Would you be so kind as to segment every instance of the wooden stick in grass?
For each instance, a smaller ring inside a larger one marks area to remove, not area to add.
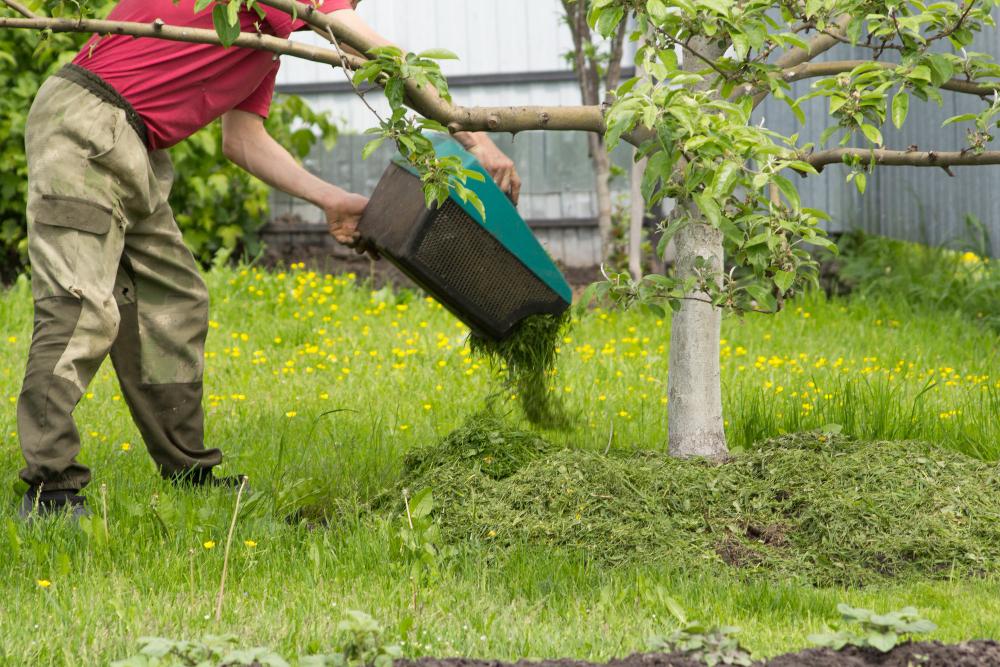
[[[221,621],[226,579],[228,570],[228,565],[233,535],[243,493],[248,481],[248,477],[243,475],[238,492],[235,506],[226,542],[224,553],[224,560],[219,591],[217,598],[216,611],[215,617],[217,622]]]

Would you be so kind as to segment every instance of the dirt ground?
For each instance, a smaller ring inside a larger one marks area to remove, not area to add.
[[[756,667],[1000,667],[1000,643],[990,640],[982,640],[950,645],[933,642],[910,643],[899,646],[889,653],[880,653],[873,650],[848,647],[838,653],[829,649],[809,649],[754,663]],[[513,664],[494,661],[459,658],[440,659],[424,658],[416,661],[396,661],[396,667],[599,667],[593,663],[569,660],[523,661]],[[600,667],[704,667],[704,663],[683,655],[673,654],[635,654],[625,658],[613,660]]]

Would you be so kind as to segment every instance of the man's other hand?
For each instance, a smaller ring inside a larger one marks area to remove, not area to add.
[[[479,161],[503,192],[507,194],[515,205],[518,203],[521,186],[521,180],[516,170],[514,162],[505,154],[489,139],[484,136],[480,135],[474,145],[467,150]]]
[[[367,197],[349,192],[339,191],[328,200],[322,207],[326,216],[330,234],[340,243],[352,247],[357,247],[361,241],[358,224],[369,202]]]

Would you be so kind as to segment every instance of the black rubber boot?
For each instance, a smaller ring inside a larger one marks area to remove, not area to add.
[[[28,524],[35,519],[66,515],[75,521],[90,515],[85,498],[79,494],[79,490],[63,490],[45,491],[33,486],[24,494],[18,514],[20,519]]]
[[[241,485],[246,476],[241,474],[225,476],[214,476],[210,467],[196,467],[174,473],[166,477],[170,482],[178,486],[184,486],[192,488],[225,488],[238,489]],[[250,488],[248,484],[244,490],[245,495],[250,495]]]

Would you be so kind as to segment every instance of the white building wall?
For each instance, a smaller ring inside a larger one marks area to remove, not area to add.
[[[571,36],[561,17],[561,2],[557,0],[423,0],[416,2],[405,0],[363,0],[357,12],[380,33],[409,51],[417,52],[431,48],[446,48],[457,54],[461,60],[442,62],[442,69],[446,76],[563,70],[569,69],[564,54],[572,50]],[[293,59],[284,59],[278,84],[326,81],[343,76],[326,66]],[[320,44],[325,42],[315,34],[302,32],[294,39]]]

